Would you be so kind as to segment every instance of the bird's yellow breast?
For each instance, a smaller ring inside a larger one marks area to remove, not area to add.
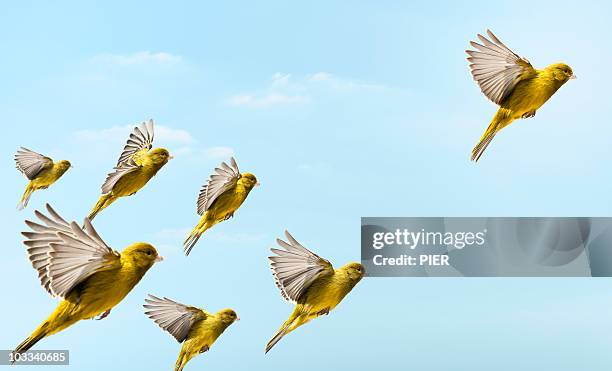
[[[120,197],[132,195],[145,186],[152,177],[160,170],[151,164],[146,164],[140,168],[122,176],[113,187],[112,192],[115,196]]]
[[[211,347],[212,345],[224,331],[226,328],[220,320],[213,315],[205,319],[194,323],[189,332],[186,340],[183,345],[183,350],[189,353],[198,353],[202,351],[205,346]]]
[[[333,275],[321,277],[313,282],[303,297],[303,299],[299,301],[299,304],[304,304],[311,307],[310,312],[318,312],[324,309],[333,310],[351,290],[353,286],[344,272],[340,271],[336,271]]]
[[[543,70],[537,70],[535,77],[519,81],[509,96],[502,102],[501,107],[510,110],[511,118],[516,119],[520,118],[526,113],[534,111],[540,108],[559,88],[562,84],[557,81],[549,71]]]
[[[31,182],[32,187],[36,189],[40,189],[49,187],[51,185],[55,182],[65,173],[66,169],[62,169],[56,162],[52,167],[42,170]]]
[[[224,219],[229,215],[236,211],[243,203],[248,195],[249,191],[241,183],[237,183],[236,185],[220,195],[215,201],[211,208],[207,211],[207,215],[210,219],[218,222]]]
[[[117,264],[106,270],[95,273],[76,286],[62,302],[58,306],[48,319],[49,322],[50,334],[58,332],[81,320],[92,318],[118,305],[140,280],[145,272],[136,271],[132,267],[122,264]]]
[[[140,280],[143,276],[145,272],[137,269],[127,264],[117,264],[115,267],[95,273],[89,277],[74,289],[67,299],[75,304],[74,315],[82,319],[92,318],[107,310],[111,309],[121,302]]]

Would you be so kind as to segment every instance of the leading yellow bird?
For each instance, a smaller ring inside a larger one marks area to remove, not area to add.
[[[130,135],[126,144],[113,171],[107,177],[101,188],[102,194],[98,201],[88,216],[92,221],[99,212],[107,207],[119,198],[133,195],[146,185],[149,180],[172,158],[168,150],[164,148],[156,148],[151,150],[154,137],[154,124],[152,119],[148,123],[143,123],[136,127]]]
[[[204,232],[218,223],[233,217],[234,213],[242,204],[246,199],[252,189],[259,184],[255,175],[248,173],[241,174],[234,158],[232,157],[230,162],[231,166],[222,161],[220,167],[215,169],[215,174],[211,175],[207,183],[202,186],[197,201],[197,213],[202,216],[199,222],[184,242],[184,250],[186,255],[188,255]]]
[[[269,257],[274,277],[283,297],[287,300],[297,304],[294,310],[267,345],[265,349],[266,353],[287,334],[292,331],[319,316],[329,314],[343,299],[365,275],[365,269],[360,263],[350,263],[338,269],[334,269],[330,262],[311,252],[294,239],[289,232],[285,231],[287,242],[277,238],[277,243],[286,250],[270,249],[276,256]]]
[[[47,203],[48,216],[38,211],[34,212],[43,224],[26,220],[26,224],[31,228],[32,232],[23,232],[29,260],[37,271],[41,284],[50,295],[63,299],[55,310],[30,336],[17,346],[14,352],[18,353],[25,352],[42,339],[63,330],[81,320],[93,318],[100,315],[99,319],[105,318],[116,305],[128,294],[155,262],[163,260],[153,246],[143,242],[137,242],[127,247],[120,253],[112,249],[103,241],[87,218],[82,228],[75,222],[68,223]]]
[[[23,210],[27,205],[31,195],[34,191],[47,188],[57,181],[71,166],[70,162],[66,160],[61,160],[54,163],[52,159],[23,147],[21,147],[15,155],[16,168],[30,181],[27,186],[18,206],[18,210]]]
[[[472,75],[486,97],[497,104],[499,108],[481,139],[472,151],[471,161],[478,161],[487,147],[499,131],[517,119],[534,117],[537,111],[557,90],[569,80],[575,78],[572,69],[564,63],[555,63],[541,70],[533,68],[528,60],[519,56],[502,43],[491,31],[487,30],[489,39],[479,34],[477,35],[483,45],[473,41],[469,42],[476,50],[466,50]]]
[[[191,359],[201,353],[208,351],[220,335],[232,324],[239,319],[235,311],[229,308],[213,314],[192,306],[185,305],[166,298],[162,299],[149,294],[149,298],[145,299],[146,304],[142,305],[148,310],[144,313],[163,329],[171,334],[178,342],[183,344],[178,358],[175,365],[175,371],[181,371]]]

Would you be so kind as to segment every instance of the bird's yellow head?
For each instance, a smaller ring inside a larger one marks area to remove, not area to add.
[[[138,269],[147,270],[156,262],[162,261],[163,259],[158,253],[156,249],[150,244],[142,242],[138,242],[126,247],[121,253],[121,259],[126,263]]]
[[[364,277],[365,273],[365,268],[362,264],[354,262],[353,263],[349,263],[339,269],[343,271],[348,275],[348,276],[350,280],[354,282],[355,285],[358,282]]]
[[[69,169],[71,167],[72,167],[71,163],[67,160],[60,160],[57,164],[59,170],[63,173]]]
[[[552,72],[553,77],[559,82],[564,83],[571,79],[575,79],[577,77],[573,73],[573,71],[571,67],[564,63],[557,63],[547,67],[548,70]]]
[[[163,148],[156,148],[152,150],[151,149],[150,155],[152,162],[156,165],[160,166],[160,167],[166,164],[172,157],[167,149]]]
[[[228,308],[222,310],[217,313],[217,315],[223,323],[227,326],[231,325],[233,323],[238,320],[239,320],[239,318],[234,310]]]
[[[240,179],[239,180],[247,189],[251,189],[254,187],[259,185],[257,179],[254,174],[250,173],[243,173]]]

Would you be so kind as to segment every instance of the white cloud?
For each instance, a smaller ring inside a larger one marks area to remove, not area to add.
[[[309,78],[310,81],[316,81],[314,82],[321,81],[328,81],[332,79],[333,75],[330,74],[325,72],[317,72],[319,73],[312,74]]]
[[[291,76],[291,74],[286,74],[278,72],[273,75],[272,80],[272,85],[277,86],[284,86],[288,84]]]
[[[301,95],[290,95],[279,93],[266,93],[261,95],[253,94],[240,94],[232,97],[227,101],[231,106],[258,108],[263,108],[272,106],[296,104],[302,104],[310,102],[310,97]]]
[[[156,125],[155,132],[156,137],[163,141],[168,143],[185,144],[189,144],[195,141],[191,134],[187,131],[182,129],[173,129],[166,126],[160,125]]]
[[[141,51],[136,53],[121,55],[123,54],[107,54],[99,55],[93,58],[94,61],[108,63],[122,66],[126,66],[148,64],[157,64],[170,65],[180,63],[183,57],[164,52],[159,52]]]
[[[276,106],[305,104],[309,103],[313,100],[312,96],[319,96],[323,93],[327,92],[338,93],[350,93],[367,91],[371,92],[387,90],[385,86],[352,79],[343,78],[326,72],[319,72],[312,74],[299,77],[294,77],[288,73],[277,72],[271,78],[269,85],[260,91],[255,92],[243,93],[232,96],[226,101],[229,105],[238,107],[261,108]]]
[[[229,158],[234,155],[234,151],[232,148],[228,147],[218,146],[220,147],[212,147],[205,150],[205,154],[207,158],[211,159],[220,160],[225,160]]]
[[[351,79],[342,78],[325,72],[318,72],[307,77],[307,80],[312,83],[317,83],[324,84],[333,89],[341,91],[373,90],[384,90],[385,86],[377,84],[369,83],[357,80]]]

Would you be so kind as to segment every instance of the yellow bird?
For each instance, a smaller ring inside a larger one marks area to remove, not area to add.
[[[63,299],[54,311],[30,336],[17,346],[14,352],[18,353],[25,352],[40,340],[63,330],[81,320],[93,318],[100,315],[99,319],[105,318],[110,312],[135,286],[154,263],[163,260],[153,246],[143,242],[137,242],[127,247],[120,253],[114,250],[103,241],[86,217],[83,228],[75,222],[68,223],[47,203],[48,216],[38,211],[34,212],[43,224],[39,224],[28,220],[24,221],[32,231],[23,233],[29,259],[37,271],[41,284],[50,295]]]
[[[477,50],[466,50],[472,75],[486,97],[499,106],[498,110],[481,139],[472,151],[471,161],[478,161],[487,147],[499,131],[517,119],[534,117],[537,111],[557,90],[569,80],[575,78],[572,69],[564,63],[557,63],[550,65],[542,70],[535,69],[528,60],[519,56],[501,42],[491,31],[487,29],[488,39],[478,33],[478,37],[483,44],[472,41],[469,43]]]
[[[47,188],[58,180],[71,166],[70,162],[66,160],[61,160],[54,163],[52,159],[23,147],[21,147],[15,155],[16,168],[30,181],[27,186],[25,191],[18,205],[19,210],[24,209],[27,205],[31,195],[34,191]]]
[[[153,120],[149,120],[149,122],[141,124],[133,130],[125,146],[113,171],[107,177],[101,188],[102,194],[98,201],[88,216],[92,221],[99,212],[107,207],[119,198],[133,195],[146,185],[149,180],[172,158],[168,150],[161,148],[156,148],[151,150],[154,137],[154,125]]]
[[[191,359],[201,353],[207,352],[220,335],[232,324],[239,319],[235,311],[228,308],[213,314],[198,308],[182,304],[166,298],[162,299],[149,294],[149,298],[145,299],[146,304],[142,305],[148,310],[144,313],[163,329],[171,334],[178,342],[183,344],[178,358],[175,365],[175,371],[181,371]]]
[[[222,161],[220,167],[215,169],[215,174],[211,175],[207,183],[202,186],[197,201],[197,213],[202,216],[199,222],[184,242],[184,250],[186,255],[189,255],[196,243],[204,232],[218,223],[233,217],[235,211],[240,207],[254,187],[259,185],[255,175],[248,173],[241,174],[234,158],[232,157],[230,162],[231,166]]]
[[[274,277],[283,297],[287,300],[296,303],[295,309],[264,349],[266,353],[287,334],[292,331],[319,316],[329,314],[343,299],[365,275],[365,269],[360,263],[350,263],[338,269],[334,269],[330,262],[311,252],[294,239],[289,232],[285,231],[287,242],[277,238],[277,243],[286,250],[272,248],[271,251],[277,255],[269,257]]]

